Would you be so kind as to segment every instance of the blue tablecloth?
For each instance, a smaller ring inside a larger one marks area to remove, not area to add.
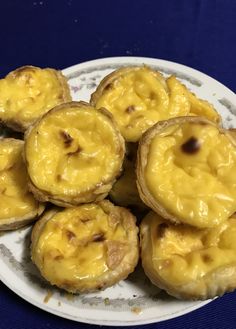
[[[95,1],[57,0],[5,1],[1,0],[0,5],[0,73],[1,77],[17,67],[28,64],[44,67],[64,68],[91,59],[113,56],[140,56],[160,58],[177,62],[193,67],[215,78],[233,90],[236,90],[236,67],[235,63],[236,55],[236,0],[143,0]],[[57,317],[42,311],[24,301],[0,283],[0,328],[21,329],[36,329],[55,328],[59,329],[88,328],[97,327],[77,323]],[[194,312],[178,318],[160,323],[145,326],[145,328],[165,328],[172,329],[193,328],[236,329],[236,293],[231,293]]]

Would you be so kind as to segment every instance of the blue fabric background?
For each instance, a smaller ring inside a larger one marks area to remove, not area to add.
[[[6,1],[0,0],[0,73],[1,77],[17,67],[27,64],[63,68],[92,59],[113,56],[143,56],[160,58],[177,62],[193,67],[215,78],[230,88],[235,92],[236,86],[236,22],[236,0],[121,0],[117,1],[65,0],[30,0]],[[42,311],[24,301],[0,283],[0,329],[36,329],[55,328],[59,329],[92,328],[97,327],[72,322],[55,316]],[[172,320],[146,326],[142,328],[177,329],[183,328],[200,329],[236,329],[236,293],[231,293],[190,314]]]

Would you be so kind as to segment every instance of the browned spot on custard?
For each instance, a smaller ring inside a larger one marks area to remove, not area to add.
[[[166,229],[168,228],[168,224],[166,223],[162,223],[158,226],[157,233],[157,238],[160,239],[164,237]]]
[[[53,259],[57,261],[64,259],[63,258],[65,257],[62,255],[58,255]]]
[[[59,173],[56,177],[57,182],[58,181],[61,181],[62,179],[62,177]]]
[[[92,236],[92,241],[95,242],[101,242],[105,240],[105,237],[103,232],[95,234]]]
[[[66,131],[62,130],[60,132],[60,136],[61,136],[64,142],[64,144],[66,148],[70,147],[73,141],[73,139]]]
[[[82,150],[82,148],[78,145],[77,149],[73,152],[70,152],[66,154],[69,156],[73,156],[79,154]]]
[[[153,92],[151,92],[149,96],[149,97],[151,100],[155,100],[156,98],[156,94]]]
[[[194,137],[190,137],[185,143],[181,145],[181,148],[183,152],[189,154],[193,154],[197,153],[200,149],[200,143],[198,139]]]
[[[7,189],[6,187],[1,190],[1,194],[3,194],[4,195]]]
[[[112,83],[107,84],[104,88],[104,90],[107,90],[105,91],[112,89],[113,87]]]
[[[86,223],[92,220],[93,219],[87,218],[84,218],[82,219],[79,220],[83,223]]]
[[[125,111],[126,113],[130,114],[135,111],[135,107],[132,105],[131,105],[127,107]]]
[[[66,231],[66,235],[69,241],[70,241],[77,236],[71,231],[67,230]]]
[[[58,100],[61,101],[65,100],[64,99],[63,94],[59,94],[58,96]]]
[[[202,257],[203,262],[208,263],[212,262],[213,260],[210,255],[206,254],[203,254]]]

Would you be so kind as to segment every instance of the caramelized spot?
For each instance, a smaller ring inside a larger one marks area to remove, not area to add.
[[[58,181],[61,181],[62,179],[62,177],[59,173],[56,177],[57,182]]]
[[[79,154],[82,150],[82,148],[78,145],[77,149],[73,152],[70,152],[66,154],[69,156],[71,156]]]
[[[168,224],[166,223],[162,223],[158,226],[157,233],[157,239],[160,239],[164,237],[166,229],[168,228]]]
[[[84,218],[79,220],[83,223],[85,223],[91,221],[91,219],[89,218]]]
[[[64,144],[66,148],[70,147],[73,141],[73,138],[66,132],[62,130],[60,132],[60,136],[61,136],[64,142]]]
[[[156,94],[153,92],[151,92],[149,96],[149,97],[151,100],[155,100],[156,98]]]
[[[94,242],[101,242],[105,240],[105,237],[103,232],[96,234],[93,235],[92,240]]]
[[[7,189],[6,187],[2,189],[4,190],[1,191],[1,194],[5,194],[5,193]]]
[[[65,257],[62,255],[57,255],[54,259],[54,260],[58,260],[58,261],[63,259]]]
[[[63,94],[59,94],[58,96],[58,100],[61,101],[65,100],[64,99]]]
[[[105,284],[106,283],[101,283],[95,288],[98,290],[102,290],[104,288]]]
[[[128,106],[125,111],[125,112],[129,114],[135,111],[135,108],[132,104],[131,106]]]
[[[210,255],[206,254],[203,254],[202,257],[203,262],[208,263],[212,262],[213,260]]]
[[[83,257],[84,258],[80,258],[79,261],[80,265],[82,265],[86,263],[87,259]]]
[[[66,235],[69,241],[70,241],[77,236],[72,232],[68,230],[66,230]]]
[[[190,137],[189,140],[188,140],[183,144],[182,144],[181,148],[183,152],[190,154],[194,154],[198,152],[200,148],[200,142],[194,137]]]
[[[113,88],[113,87],[112,83],[110,83],[106,85],[104,89],[105,90],[109,90]]]

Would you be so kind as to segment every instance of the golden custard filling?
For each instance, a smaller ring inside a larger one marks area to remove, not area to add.
[[[232,215],[236,210],[236,148],[228,137],[219,131],[217,127],[209,124],[186,123],[172,125],[164,129],[151,140],[147,157],[147,161],[144,173],[147,187],[153,197],[170,213],[175,216],[179,221],[200,227],[211,227],[224,221]]]
[[[55,106],[63,102],[64,98],[62,83],[58,77],[55,70],[47,68],[43,69],[28,66],[15,71],[6,76],[4,79],[0,80],[0,118],[7,120],[22,121],[29,124]]]
[[[148,225],[148,235],[146,238],[147,245],[141,256],[150,260],[153,268],[152,271],[156,272],[159,277],[173,287],[187,284],[200,279],[204,279],[205,276],[221,268],[232,266],[236,266],[236,218],[233,217],[213,229],[202,229],[194,228],[186,225],[177,225],[169,224],[156,214],[151,211],[145,218],[143,223]]]
[[[97,278],[114,269],[118,266],[129,249],[127,229],[123,225],[122,221],[116,221],[114,217],[109,215],[99,205],[93,204],[88,204],[73,208],[67,209],[57,213],[45,224],[36,244],[33,251],[33,260],[39,267],[43,275],[53,284],[70,289],[70,285],[75,290],[80,281],[84,281],[84,289],[94,286]]]
[[[27,187],[27,174],[25,166],[22,159],[23,145],[24,145],[23,141],[15,141],[12,139],[0,139],[0,220],[3,219],[23,217],[32,212],[38,210],[38,202],[34,199],[32,194],[29,191]]]
[[[102,93],[96,102],[96,108],[104,107],[110,111],[114,115],[122,134],[126,141],[135,142],[139,140],[143,133],[157,122],[171,118],[180,116],[193,115],[203,115],[215,122],[219,122],[220,118],[218,114],[208,102],[200,100],[194,95],[189,92],[186,87],[179,82],[173,75],[166,80],[157,72],[153,71],[145,67],[135,68],[123,73],[104,87]]]
[[[62,196],[67,195],[71,197],[76,196],[80,193],[89,191],[97,187],[113,178],[119,173],[122,162],[124,150],[122,149],[120,138],[109,117],[89,106],[83,107],[75,106],[69,104],[56,111],[49,112],[30,132],[27,137],[25,151],[29,176],[34,185],[41,190],[47,191],[56,196]]]

